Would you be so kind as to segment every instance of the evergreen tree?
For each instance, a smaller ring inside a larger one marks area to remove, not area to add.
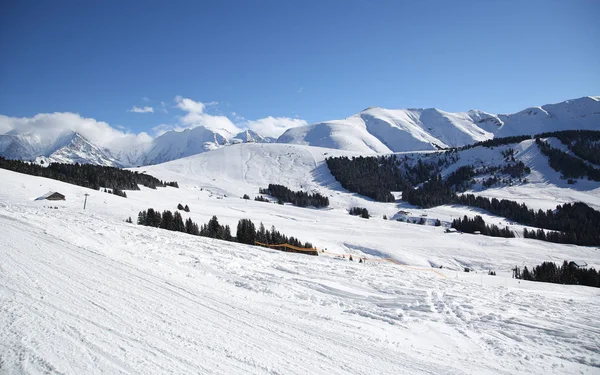
[[[162,214],[162,219],[160,223],[160,228],[170,230],[174,230],[175,225],[174,224],[174,217],[172,212],[168,210],[164,210]]]
[[[173,230],[181,232],[186,232],[186,228],[181,215],[178,210],[173,215]]]
[[[256,240],[256,232],[255,227],[251,220],[247,219],[240,219],[237,226],[236,238],[238,242],[248,244],[254,244]]]

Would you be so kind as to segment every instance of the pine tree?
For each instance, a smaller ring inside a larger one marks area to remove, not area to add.
[[[160,228],[170,230],[174,230],[174,217],[172,212],[168,210],[164,210],[162,215],[162,219],[160,223]]]
[[[181,232],[186,232],[186,228],[181,215],[178,210],[176,211],[173,216],[173,230]]]

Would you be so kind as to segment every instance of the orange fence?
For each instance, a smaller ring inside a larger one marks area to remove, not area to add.
[[[307,252],[314,253],[319,251],[315,248],[302,248],[291,245],[285,243],[281,244],[266,244],[258,242],[255,242],[256,245],[272,248],[280,248],[282,247],[291,250],[301,252]]]

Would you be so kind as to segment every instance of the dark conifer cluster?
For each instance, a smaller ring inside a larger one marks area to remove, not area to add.
[[[572,151],[576,155],[581,158],[591,162],[597,165],[600,165],[600,131],[584,130],[564,130],[566,131],[549,132],[540,134],[535,137],[540,138],[556,137]]]
[[[529,135],[522,135],[520,136],[514,136],[490,139],[485,141],[475,143],[456,148],[460,151],[467,150],[479,146],[488,147],[488,148],[517,143],[533,138]]]
[[[345,189],[371,198],[380,202],[394,202],[395,199],[391,191],[403,191],[430,178],[442,166],[447,164],[447,159],[439,159],[438,164],[423,162],[420,158],[415,165],[410,165],[407,158],[403,160],[394,155],[387,157],[331,157],[325,160],[331,173]]]
[[[515,234],[507,227],[501,229],[497,226],[493,224],[491,225],[487,225],[481,216],[477,215],[472,219],[470,219],[465,215],[463,219],[459,218],[453,220],[452,227],[460,231],[467,233],[471,233],[480,232],[480,234],[490,236],[497,237],[514,238]]]
[[[564,261],[561,267],[552,262],[545,262],[540,265],[533,267],[531,271],[526,267],[521,271],[519,267],[514,268],[515,277],[524,280],[544,282],[572,285],[581,285],[593,287],[600,287],[600,273],[593,268],[580,268],[573,262]]]
[[[541,152],[548,157],[549,164],[553,169],[561,174],[563,178],[581,178],[586,177],[590,180],[596,181],[600,181],[600,169],[594,167],[586,163],[579,158],[568,154],[565,152],[556,148],[552,147],[546,142],[536,137],[536,142]]]
[[[126,192],[116,188],[114,189],[108,189],[104,188],[103,192],[107,193],[120,196],[126,198],[127,198]]]
[[[536,211],[528,208],[525,204],[503,199],[501,200],[467,194],[456,197],[454,203],[481,208],[493,214],[504,217],[524,225],[551,230],[561,233],[551,233],[539,234],[528,230],[526,237],[553,242],[568,243],[586,246],[600,245],[600,213],[582,202],[570,203],[558,205],[555,211],[551,210],[544,211],[540,210]]]
[[[190,212],[190,209],[188,205],[186,204],[184,207],[180,202],[177,207],[178,210],[182,210],[186,212]]]
[[[303,243],[299,240],[282,234],[273,227],[267,231],[262,223],[257,231],[253,222],[248,219],[241,219],[238,223],[235,237],[232,236],[230,227],[227,225],[222,225],[218,222],[218,218],[214,216],[205,224],[200,227],[189,218],[183,221],[181,214],[177,211],[173,212],[166,210],[161,213],[151,208],[147,210],[139,212],[137,223],[140,225],[151,226],[168,230],[182,232],[188,234],[253,245],[257,242],[267,245],[276,244],[274,245],[287,244],[300,248],[313,249],[313,245],[307,241]],[[316,250],[313,252],[307,252],[312,255],[318,255]]]
[[[524,225],[551,230],[556,232],[542,232],[527,231],[526,237],[553,242],[574,244],[586,246],[600,245],[600,213],[587,205],[581,202],[558,205],[555,211],[550,210],[544,211],[540,210],[536,211],[530,209],[524,204],[504,199],[500,200],[495,198],[491,199],[471,194],[457,195],[438,177],[424,184],[421,189],[410,189],[403,193],[403,200],[418,206],[427,208],[445,204],[459,204],[483,209],[491,213],[514,221]]]
[[[349,214],[355,216],[361,216],[362,218],[369,219],[370,217],[368,210],[365,208],[358,207],[354,207],[349,210]]]
[[[80,164],[50,163],[47,167],[43,167],[36,164],[17,160],[11,160],[0,157],[0,168],[31,175],[54,179],[72,184],[97,190],[103,187],[112,189],[114,193],[123,190],[139,190],[138,184],[154,189],[157,187],[171,186],[178,187],[177,182],[173,182],[165,183],[150,175],[112,167],[94,165],[90,164]]]
[[[441,205],[452,203],[455,196],[454,190],[443,181],[442,177],[438,174],[430,179],[430,180],[422,184],[421,188],[418,189],[410,188],[402,192],[402,199],[407,202],[416,206],[427,208],[435,207]]]
[[[267,189],[260,189],[258,193],[270,195],[276,198],[281,202],[288,202],[300,207],[306,207],[311,206],[316,208],[327,207],[329,204],[329,199],[321,194],[317,193],[310,194],[302,191],[293,191],[283,185],[269,184]]]

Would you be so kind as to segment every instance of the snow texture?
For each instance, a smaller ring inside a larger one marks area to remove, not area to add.
[[[180,187],[127,191],[128,199],[56,181],[0,170],[0,373],[81,373],[342,374],[500,374],[597,373],[600,366],[600,331],[596,320],[600,297],[594,288],[518,281],[510,278],[510,268],[546,261],[581,260],[598,269],[600,260],[598,249],[519,238],[509,239],[443,232],[443,228],[381,219],[383,213],[392,218],[400,209],[412,216],[448,222],[452,216],[476,214],[477,210],[446,206],[425,210],[394,203],[378,203],[344,191],[328,172],[323,158],[348,152],[297,145],[275,144],[237,144],[171,162],[138,169],[163,180],[177,180]],[[317,257],[281,252],[124,223],[124,219],[148,208],[174,210],[178,203],[189,205],[191,212],[181,214],[203,224],[213,215],[234,228],[240,218],[250,218],[328,250]],[[518,191],[524,201],[543,207],[582,193],[590,200],[598,199],[598,185],[574,190],[561,185],[532,144],[522,143],[515,158],[528,161],[536,189]],[[318,191],[330,197],[331,207],[319,210],[240,199],[244,192],[252,196],[269,183],[280,183],[295,189]],[[497,158],[501,150],[472,150],[460,162]],[[374,216],[368,220],[348,215],[347,207],[366,206]],[[58,191],[68,199],[60,202],[34,201],[46,191]],[[348,253],[369,258],[366,263],[348,262]],[[518,194],[503,187],[494,193],[510,196]],[[85,193],[89,193],[86,211],[82,208]],[[387,256],[399,263],[376,261]],[[505,220],[484,214],[486,221]],[[495,269],[499,276],[487,276],[488,269]],[[476,272],[464,273],[462,268],[470,267]]]

